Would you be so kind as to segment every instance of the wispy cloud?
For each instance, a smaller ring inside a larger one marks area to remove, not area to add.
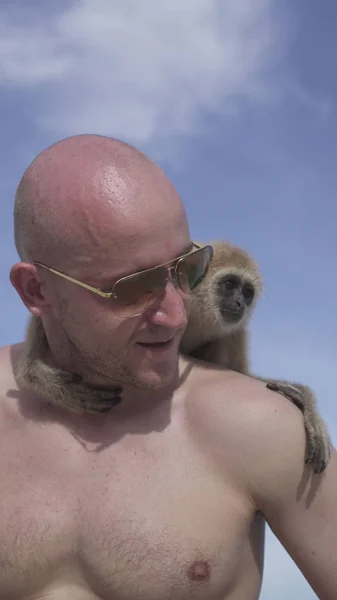
[[[271,91],[270,71],[282,52],[284,41],[280,4],[275,18],[276,0],[255,0],[254,5],[242,0],[177,0],[168,1],[148,0],[140,3],[136,0],[79,0],[52,14],[42,13],[40,5],[37,19],[32,10],[20,11],[0,9],[0,81],[3,86],[43,90],[43,101],[37,106],[36,119],[39,125],[61,136],[84,131],[107,133],[145,143],[154,138],[185,133],[197,127],[199,118],[206,111],[236,112],[241,101],[266,99]]]

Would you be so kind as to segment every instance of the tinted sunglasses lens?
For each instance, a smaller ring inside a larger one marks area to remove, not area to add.
[[[202,282],[206,275],[213,255],[213,250],[211,246],[206,246],[198,250],[187,255],[180,260],[177,266],[177,277],[179,285],[183,292],[187,294],[191,292],[194,289]]]
[[[164,266],[152,269],[126,277],[116,283],[114,289],[116,297],[115,303],[116,309],[116,314],[122,317],[134,316],[146,310],[154,303],[166,286],[168,277],[167,269]]]

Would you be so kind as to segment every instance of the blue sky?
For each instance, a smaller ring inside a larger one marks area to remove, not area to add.
[[[186,204],[193,236],[206,240],[227,238],[249,250],[261,265],[266,289],[251,324],[252,366],[258,374],[300,380],[312,386],[318,396],[320,408],[336,445],[337,425],[334,372],[337,357],[336,280],[337,235],[336,104],[337,86],[335,73],[337,5],[332,0],[296,2],[284,0],[172,0],[168,2],[157,0],[86,0],[72,1],[10,0],[0,3],[0,191],[0,274],[2,319],[0,325],[0,345],[21,340],[28,314],[8,281],[9,268],[17,259],[12,238],[12,212],[15,189],[23,170],[41,149],[61,138],[75,133],[94,132],[118,137],[137,145],[160,163],[172,179]],[[268,533],[262,600],[283,600],[288,597],[310,600],[316,597],[275,538]]]

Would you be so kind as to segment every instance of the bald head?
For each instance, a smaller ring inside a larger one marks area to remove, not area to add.
[[[173,186],[160,168],[136,148],[115,139],[93,135],[82,135],[68,138],[53,145],[39,154],[23,175],[17,190],[14,213],[15,243],[21,260],[29,262],[38,261],[62,269],[76,257],[84,262],[102,254],[102,240],[118,243],[126,235],[131,235],[143,226],[148,228],[153,215],[153,226],[167,217],[168,211],[177,211],[184,219],[184,212],[179,198]],[[109,253],[113,247],[110,243]]]

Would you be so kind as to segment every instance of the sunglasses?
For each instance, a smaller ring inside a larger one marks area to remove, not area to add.
[[[211,245],[201,246],[193,241],[193,250],[175,259],[161,265],[120,278],[115,282],[111,291],[105,291],[87,284],[39,262],[32,263],[45,269],[104,298],[112,300],[115,315],[120,318],[127,318],[137,316],[152,307],[161,296],[166,288],[169,278],[185,294],[190,294],[205,278],[213,256],[213,249]]]

